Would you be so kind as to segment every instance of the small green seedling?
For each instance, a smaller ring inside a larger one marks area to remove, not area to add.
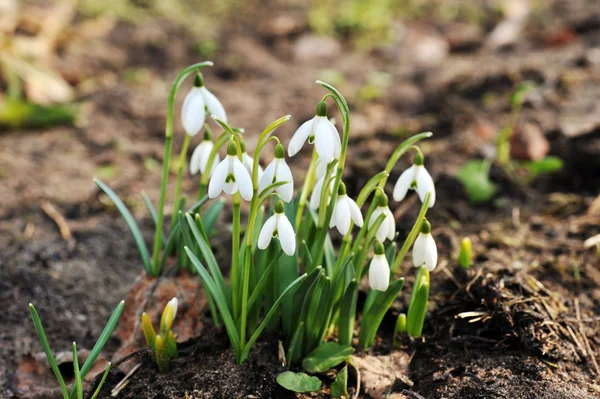
[[[409,304],[406,328],[409,335],[415,338],[421,338],[423,327],[429,295],[430,278],[430,274],[428,270],[425,266],[421,266],[417,275]]]
[[[124,307],[124,301],[121,301],[114,311],[96,343],[92,349],[88,357],[81,368],[79,368],[76,345],[74,341],[72,348],[73,350],[73,359],[75,382],[73,386],[69,392],[63,376],[58,366],[48,342],[45,332],[38,314],[33,304],[29,304],[30,313],[39,338],[51,368],[55,375],[59,384],[63,399],[83,399],[83,380],[92,367],[95,361],[114,330],[115,329]],[[94,399],[98,396],[110,369],[111,364],[109,363],[99,384],[91,398]]]
[[[472,243],[470,237],[465,237],[461,242],[459,255],[458,260],[459,265],[465,269],[469,269],[470,268],[473,256],[472,249]]]
[[[348,379],[348,375],[347,364],[339,371],[334,382],[331,387],[331,397],[338,399],[348,399],[349,397],[347,387]]]
[[[177,357],[177,345],[175,337],[171,329],[172,325],[177,313],[178,303],[177,297],[168,302],[163,311],[160,323],[159,335],[156,332],[146,311],[142,315],[142,329],[147,345],[152,350],[152,359],[157,364],[158,368],[161,373],[168,371],[170,368],[170,359]]]

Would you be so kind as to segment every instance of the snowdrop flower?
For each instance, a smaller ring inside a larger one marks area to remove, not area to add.
[[[351,220],[359,227],[362,227],[363,223],[363,218],[360,209],[354,200],[347,196],[346,191],[346,187],[344,183],[340,183],[338,191],[338,196],[334,208],[330,223],[330,228],[336,227],[341,234],[344,235],[349,231]]]
[[[209,133],[205,132],[204,136],[204,140],[196,147],[192,155],[190,162],[190,173],[194,175],[198,173],[204,174],[205,172],[210,155],[214,147],[214,143],[212,141]],[[218,153],[214,157],[211,170],[209,175],[213,173],[220,161],[220,157]]]
[[[414,159],[412,166],[403,172],[397,181],[393,191],[393,199],[400,202],[406,195],[409,189],[415,189],[420,199],[423,202],[427,193],[430,193],[429,208],[433,207],[436,199],[436,194],[434,184],[430,174],[425,168],[423,164],[423,157],[421,153],[417,153]]]
[[[236,143],[230,140],[227,150],[227,156],[218,164],[213,173],[210,180],[208,190],[209,198],[215,198],[223,191],[228,194],[231,195],[239,191],[240,195],[249,202],[253,196],[253,186],[251,176],[238,157],[238,151]]]
[[[174,297],[168,302],[163,311],[160,324],[161,334],[164,329],[165,332],[170,330],[173,322],[176,316],[178,307],[178,301],[176,297]]]
[[[376,232],[376,236],[384,243],[386,239],[393,240],[395,235],[395,219],[391,211],[388,206],[388,198],[386,194],[382,192],[381,194],[377,196],[377,206],[373,212],[368,222],[369,228],[371,228],[377,219],[381,214],[386,215],[382,223]]]
[[[416,267],[426,266],[430,272],[436,268],[438,256],[436,244],[431,234],[431,224],[425,219],[422,224],[421,231],[415,241],[413,248],[413,265]]]
[[[227,117],[223,106],[214,94],[211,93],[204,85],[202,74],[197,72],[194,82],[194,86],[187,95],[184,101],[181,113],[182,124],[186,133],[191,136],[197,135],[203,127],[207,111],[210,115],[214,115],[225,122],[227,122]]]
[[[316,183],[311,196],[309,204],[310,209],[315,210],[319,209],[323,185],[325,184],[325,180],[329,180],[329,176],[324,175]],[[327,204],[329,204],[330,200],[331,193],[333,189],[334,183],[333,178],[329,183],[329,195],[327,199]]]
[[[285,215],[284,210],[284,203],[279,199],[275,208],[275,212],[264,224],[259,234],[258,243],[258,248],[262,250],[266,249],[271,241],[272,238],[277,236],[283,251],[289,256],[291,256],[295,253],[296,247],[296,240],[294,231],[292,225]]]
[[[384,247],[381,241],[377,238],[374,248],[374,255],[370,263],[368,280],[371,290],[384,291],[388,289],[390,278],[390,267],[386,257]]]
[[[242,151],[242,162],[250,174],[251,176],[253,169],[254,161],[253,157],[249,155],[246,151],[246,146],[244,141],[240,141],[240,143]],[[259,182],[262,177],[264,172],[263,168],[258,163],[258,173],[257,175]]]
[[[275,148],[275,159],[268,165],[259,181],[259,192],[261,192],[273,183],[280,181],[288,181],[290,182],[277,188],[276,191],[284,202],[289,202],[292,200],[294,187],[293,182],[293,177],[291,171],[284,158],[285,156],[285,150],[282,144],[277,144]]]
[[[300,126],[293,136],[288,146],[288,154],[290,157],[298,153],[308,138],[310,144],[314,143],[319,158],[327,164],[333,160],[339,158],[341,151],[341,142],[339,134],[337,130],[327,117],[327,106],[324,101],[320,101],[317,106],[316,115],[313,119],[307,121]]]

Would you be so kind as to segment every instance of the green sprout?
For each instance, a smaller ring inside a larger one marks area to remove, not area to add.
[[[70,391],[67,386],[48,342],[45,332],[38,314],[33,304],[29,304],[30,313],[37,333],[51,368],[59,384],[62,395],[64,399],[83,399],[83,380],[92,367],[97,358],[113,332],[124,309],[124,301],[121,301],[114,311],[89,355],[81,368],[79,366],[76,345],[75,341],[72,346],[73,354],[73,364],[74,368],[75,382]],[[99,395],[101,388],[105,381],[111,366],[109,362],[101,380],[91,398],[94,399]]]
[[[145,311],[142,315],[142,329],[146,342],[147,346],[151,349],[153,361],[157,364],[158,368],[161,373],[168,371],[170,368],[170,359],[177,357],[177,345],[175,336],[171,330],[172,325],[177,313],[178,303],[177,298],[173,298],[168,302],[163,311],[159,328],[159,333],[157,334],[152,325],[150,318]]]
[[[470,268],[473,256],[471,239],[469,237],[465,237],[461,242],[459,255],[458,260],[459,265],[465,269],[469,269]]]

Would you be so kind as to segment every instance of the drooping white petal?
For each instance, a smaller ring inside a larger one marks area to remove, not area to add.
[[[319,119],[315,122],[315,144],[316,150],[318,155],[324,162],[329,163],[334,159],[334,155],[335,139],[329,125],[331,123],[324,117],[315,117]]]
[[[297,130],[294,134],[288,145],[288,155],[291,157],[298,153],[310,135],[311,133],[313,122],[315,118],[310,120],[303,123]]]
[[[371,261],[369,269],[369,284],[371,289],[379,291],[385,291],[388,289],[390,277],[390,269],[387,260],[384,255],[375,255]]]
[[[250,175],[248,171],[242,163],[237,157],[233,157],[233,172],[240,194],[246,201],[250,201],[253,196],[253,189],[252,180]]]
[[[214,145],[211,140],[204,140],[195,148],[190,160],[190,172],[193,176],[199,172],[204,173],[209,157]],[[215,165],[214,161],[212,165]]]
[[[427,234],[425,240],[425,257],[424,261],[425,265],[430,272],[436,268],[438,259],[437,248],[434,240],[432,234]]]
[[[370,229],[372,227],[379,216],[383,214],[385,215],[385,217],[378,229],[376,235],[382,243],[387,238],[388,234],[389,224],[388,220],[388,216],[385,211],[388,207],[382,207],[378,206],[372,213],[368,224]]]
[[[389,208],[386,208],[386,219],[383,224],[387,224],[387,233],[386,238],[389,240],[393,240],[396,232],[396,224],[395,219],[393,214]]]
[[[229,157],[227,157],[219,163],[213,173],[209,182],[208,191],[209,198],[214,198],[218,196],[224,189],[226,179],[229,173]]]
[[[363,227],[362,226],[364,222],[362,214],[360,209],[356,203],[353,199],[347,196],[346,197],[346,198],[350,212],[350,215],[352,220],[356,226],[361,227]]]
[[[200,89],[207,109],[210,115],[215,115],[224,122],[227,123],[227,118],[226,113],[223,106],[216,96],[203,86]]]
[[[182,124],[186,133],[191,136],[194,136],[200,132],[204,124],[206,115],[205,112],[205,101],[200,88],[195,87],[190,90],[185,99],[182,107],[181,116]]]
[[[277,213],[269,217],[261,229],[258,239],[258,249],[266,249],[271,241],[274,231],[277,226]]]
[[[400,201],[404,199],[410,187],[412,182],[414,179],[415,165],[413,165],[404,171],[398,179],[395,185],[393,192],[393,197],[395,201]]]
[[[259,190],[258,188],[259,193],[260,193],[273,183],[275,178],[275,172],[277,168],[277,164],[273,161],[268,165],[259,181]]]
[[[325,177],[322,177],[322,178],[318,180],[316,184],[311,195],[309,205],[311,209],[316,210],[319,208],[322,189],[325,179]]]
[[[341,152],[341,140],[338,132],[335,126],[328,120],[327,119],[327,124],[329,125],[334,144],[334,151],[333,155],[335,159],[339,159]]]
[[[347,195],[342,195],[338,197],[333,213],[330,225],[330,228],[337,227],[338,231],[343,235],[344,235],[349,231],[350,227],[351,218],[349,217],[350,213],[350,208],[348,199]]]
[[[420,165],[415,168],[419,170],[415,172],[415,178],[417,185],[416,190],[420,198],[421,202],[423,202],[427,193],[431,193],[430,196],[430,200],[428,205],[429,209],[433,207],[436,199],[435,185],[431,176],[424,166]]]
[[[280,195],[282,200],[285,202],[289,202],[292,200],[293,196],[294,187],[293,182],[293,176],[291,171],[289,167],[286,162],[282,159],[274,159],[278,164],[276,170],[276,181],[290,181],[290,183],[285,184],[279,187],[278,187],[277,191]]]
[[[418,267],[422,266],[425,262],[426,242],[427,242],[426,237],[427,235],[420,232],[414,243],[413,248],[413,263],[414,267]]]
[[[288,256],[292,256],[295,252],[296,246],[296,240],[294,231],[292,226],[290,222],[284,214],[279,214],[277,221],[277,227],[280,244],[283,250]]]
[[[315,170],[315,178],[317,181],[322,178],[326,174],[328,165],[319,158],[317,158],[317,160]]]

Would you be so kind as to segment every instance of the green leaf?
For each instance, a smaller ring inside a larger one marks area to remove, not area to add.
[[[310,376],[306,374],[301,372],[297,373],[288,371],[282,373],[277,376],[277,383],[286,389],[297,393],[316,392],[320,390],[321,386],[321,381],[318,377]]]
[[[76,108],[59,105],[46,106],[35,104],[19,99],[15,99],[4,97],[2,107],[0,107],[0,126],[9,127],[14,129],[19,128],[42,128],[57,125],[71,125],[75,122],[76,116]]]
[[[111,368],[112,363],[110,362],[109,362],[99,383],[91,398],[89,399],[96,399],[98,396],[105,382]]]
[[[240,343],[239,338],[235,324],[231,315],[230,309],[224,294],[217,286],[212,278],[206,269],[188,247],[185,247],[185,250],[192,263],[196,268],[202,280],[204,287],[208,290],[215,301],[224,323],[232,345],[237,354],[240,349]],[[191,222],[193,225],[193,220]]]
[[[331,394],[333,398],[340,399],[345,399],[349,398],[347,387],[348,375],[347,366],[344,366],[338,373],[334,382],[331,386]]]
[[[321,373],[326,371],[333,367],[334,367],[345,361],[354,351],[353,347],[330,341],[323,344],[311,352],[302,362],[304,368],[307,372],[314,373]]]
[[[91,368],[116,327],[124,308],[125,302],[121,301],[116,307],[103,330],[83,365],[81,369],[81,376],[84,380]],[[75,393],[75,389],[72,389],[69,396],[72,399]]]
[[[496,185],[489,180],[489,169],[490,165],[489,161],[481,160],[469,160],[463,166],[458,173],[457,177],[464,186],[470,201],[474,203],[480,203],[489,201],[493,197],[497,190]]]
[[[422,334],[423,325],[427,310],[427,306],[429,295],[429,283],[427,280],[427,276],[422,276],[420,283],[415,286],[416,293],[408,311],[407,322],[406,326],[408,334],[416,338],[420,337]]]
[[[288,369],[295,360],[300,356],[302,348],[304,336],[304,322],[302,321],[298,326],[293,336],[287,351],[287,365]]]
[[[522,165],[529,171],[529,177],[531,180],[541,174],[546,173],[550,173],[558,171],[562,169],[565,163],[560,158],[553,156],[548,156],[543,159],[538,161],[532,161],[526,162]]]
[[[252,308],[265,289],[266,285],[269,280],[269,278],[272,273],[275,266],[278,266],[279,260],[283,252],[280,248],[263,273],[259,281],[256,285],[248,301],[248,308]]]
[[[342,299],[338,324],[338,339],[341,344],[347,345],[351,345],[354,330],[356,310],[358,295],[357,283],[355,279],[350,282],[347,288]]]
[[[30,313],[37,333],[47,358],[50,365],[59,383],[64,399],[69,397],[66,385],[59,369],[56,361],[53,355],[46,336],[38,314],[36,310],[32,304],[29,304]]]
[[[369,312],[363,315],[361,322],[359,336],[359,347],[363,350],[371,346],[374,341],[377,331],[385,314],[403,287],[404,285],[404,277],[392,282],[386,291],[379,294],[371,307]]]
[[[74,341],[72,347],[73,362],[75,381],[74,385],[77,393],[77,399],[83,399],[83,389],[82,380],[80,372],[77,351],[76,344]]]
[[[129,210],[116,193],[100,180],[95,178],[94,181],[97,186],[111,199],[121,214],[128,226],[132,234],[139,252],[144,268],[149,275],[152,275],[152,267],[148,250],[146,244],[139,228]]]

